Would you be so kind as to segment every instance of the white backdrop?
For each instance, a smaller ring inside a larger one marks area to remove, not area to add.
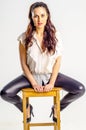
[[[86,85],[86,50],[85,52],[86,46],[86,1],[84,0],[56,0],[52,1],[48,0],[42,0],[47,3],[50,9],[51,14],[53,22],[58,30],[61,32],[63,43],[64,49],[62,63],[61,68],[61,72],[66,74],[80,81],[85,85]],[[30,4],[31,4],[37,0],[13,0],[15,1],[9,0],[0,0],[0,91],[3,87],[3,86],[16,77],[22,73],[22,72],[19,59],[18,44],[17,38],[24,30],[25,32],[28,22],[28,12]],[[86,120],[86,95],[85,95],[73,103],[66,109],[61,113],[61,126],[62,130],[85,130],[86,128],[85,122]],[[22,115],[13,105],[6,102],[0,98],[0,129],[3,130],[15,130],[13,129],[23,130]],[[50,112],[50,108],[52,104],[52,98],[44,99],[40,98],[42,99],[31,99],[31,101],[34,106],[34,111],[36,114],[36,118],[31,120],[35,122],[38,118],[39,122],[43,120],[46,121],[52,120],[48,118],[47,114],[51,113]],[[51,127],[47,127],[45,128],[51,130],[53,128]],[[40,128],[33,128],[31,129],[36,130],[40,129]],[[48,104],[46,108],[47,109],[42,108]],[[36,113],[39,112],[41,113]]]

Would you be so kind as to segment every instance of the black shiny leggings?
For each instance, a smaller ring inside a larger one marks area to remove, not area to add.
[[[55,85],[55,87],[61,86],[63,90],[64,90],[68,92],[63,98],[61,101],[61,110],[63,110],[65,108],[71,103],[80,97],[85,93],[85,88],[83,84],[67,76],[60,73],[59,73],[56,80]],[[16,79],[12,81],[3,88],[0,93],[1,93],[1,97],[5,100],[13,104],[22,112],[22,100],[20,96],[18,96],[18,93],[21,89],[26,88],[32,88],[32,87],[26,77],[22,75],[20,75],[20,76],[16,78]]]

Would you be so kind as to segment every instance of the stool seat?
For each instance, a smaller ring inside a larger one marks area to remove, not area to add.
[[[60,93],[61,87],[56,88],[55,86],[51,91],[47,92],[35,92],[34,89],[30,88],[26,88],[22,89],[23,101],[23,116],[24,126],[24,130],[30,130],[30,127],[35,126],[54,126],[54,130],[60,130]],[[52,96],[53,98],[53,104],[55,105],[56,103],[57,113],[57,122],[53,122],[45,123],[46,122],[40,123],[29,123],[31,122],[27,123],[26,120],[26,107],[27,101],[29,104],[29,98],[32,97],[49,97],[47,96]]]

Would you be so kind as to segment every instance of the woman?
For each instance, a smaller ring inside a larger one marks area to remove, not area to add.
[[[83,95],[85,91],[85,88],[83,84],[67,76],[60,73],[59,72],[61,61],[62,51],[61,53],[62,47],[61,42],[58,31],[56,33],[56,30],[53,24],[52,24],[49,10],[46,4],[42,2],[36,2],[31,5],[29,12],[29,19],[30,21],[26,31],[23,33],[18,37],[19,43],[19,47],[20,59],[23,72],[23,75],[21,75],[14,80],[12,81],[3,88],[1,92],[1,97],[5,100],[13,104],[22,112],[22,100],[17,94],[21,89],[26,88],[32,88],[37,92],[44,92],[51,91],[55,85],[55,87],[61,86],[64,91],[65,89],[68,93],[66,94],[61,101],[61,111],[65,108],[71,103]],[[27,104],[27,122],[31,122],[32,105]],[[52,107],[53,117],[53,121],[57,122],[55,107],[56,106]]]

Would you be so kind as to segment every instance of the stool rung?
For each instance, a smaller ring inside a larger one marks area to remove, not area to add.
[[[54,126],[56,124],[54,123],[30,123],[27,125],[32,126],[34,127],[35,126]]]

